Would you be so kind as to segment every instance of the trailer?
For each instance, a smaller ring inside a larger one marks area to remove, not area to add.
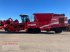
[[[4,26],[5,31],[10,32],[19,32],[20,30],[24,30],[29,33],[40,33],[42,31],[54,31],[56,33],[60,33],[64,30],[63,29],[67,28],[68,24],[68,22],[67,18],[64,14],[60,14],[48,13],[36,13],[32,14],[34,15],[34,21],[32,22],[31,23],[28,15],[21,14],[21,16],[20,14],[22,21],[20,24],[18,20],[13,21],[12,19],[9,19],[5,21]]]

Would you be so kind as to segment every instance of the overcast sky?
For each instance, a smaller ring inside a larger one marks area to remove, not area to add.
[[[35,13],[61,13],[59,14],[64,13],[69,19],[70,17],[70,0],[0,0],[0,18],[1,20],[8,19],[10,17],[12,17],[14,19],[19,19],[17,20],[21,21],[21,18],[18,16],[21,14],[28,14],[30,17],[31,19],[32,17],[31,18],[32,14]]]

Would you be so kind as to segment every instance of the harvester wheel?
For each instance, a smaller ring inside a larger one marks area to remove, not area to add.
[[[33,33],[33,29],[32,28],[28,28],[27,31],[29,33]]]
[[[34,28],[33,31],[35,33],[40,33],[42,31],[38,28]]]
[[[55,33],[61,33],[62,31],[62,29],[60,28],[55,28]]]

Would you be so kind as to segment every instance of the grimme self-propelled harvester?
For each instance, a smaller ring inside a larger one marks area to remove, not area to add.
[[[13,21],[11,18],[5,21],[4,22],[4,27],[5,31],[10,32],[19,32],[21,30],[25,30],[26,32],[33,33],[38,33],[42,31],[55,31],[55,33],[60,33],[68,26],[68,22],[67,17],[66,18],[64,14],[60,14],[48,13],[35,13],[34,16],[34,21],[32,22],[30,22],[29,17],[30,16],[26,15],[22,14],[24,15],[20,15],[22,20],[22,23],[19,23],[18,20]]]

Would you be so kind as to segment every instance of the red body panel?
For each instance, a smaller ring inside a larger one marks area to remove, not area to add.
[[[53,13],[36,13],[36,14],[34,14],[34,22],[29,24],[33,24],[34,23],[36,25],[30,26],[30,28],[40,28],[41,30],[47,30],[52,28],[63,27],[67,26],[68,23],[67,21],[67,19],[64,14],[53,14]],[[62,22],[60,20],[63,19]],[[60,18],[62,18],[60,19]],[[29,27],[29,26],[28,27]]]
[[[35,22],[37,22],[38,27],[45,25],[50,23],[52,16],[52,14],[34,14],[35,18]]]

